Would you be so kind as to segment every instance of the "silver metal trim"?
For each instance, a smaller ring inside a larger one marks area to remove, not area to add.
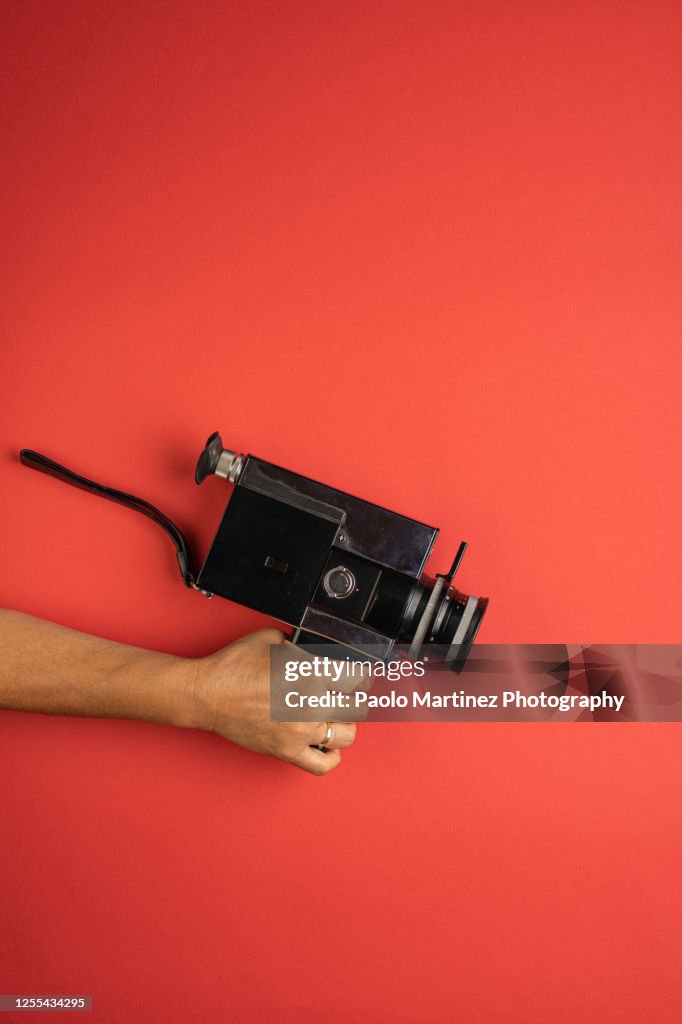
[[[228,449],[224,449],[219,458],[215,470],[215,475],[226,480],[231,483],[236,483],[242,470],[244,463],[244,459],[243,455],[238,455],[234,452]]]
[[[445,578],[441,575],[437,576],[432,590],[408,651],[408,657],[414,658],[418,655],[430,625],[442,591],[445,584]]]
[[[471,595],[468,599],[463,612],[462,617],[455,633],[449,649],[444,660],[446,663],[454,660],[458,653],[458,649],[464,641],[478,603],[478,597]]]

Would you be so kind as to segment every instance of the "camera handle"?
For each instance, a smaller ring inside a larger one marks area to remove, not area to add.
[[[185,585],[190,588],[199,589],[196,585],[189,550],[184,536],[177,526],[157,508],[143,499],[119,490],[97,483],[77,474],[43,455],[32,450],[22,449],[20,453],[20,460],[25,465],[77,487],[113,501],[123,506],[141,513],[149,518],[164,530],[174,543],[180,570]]]

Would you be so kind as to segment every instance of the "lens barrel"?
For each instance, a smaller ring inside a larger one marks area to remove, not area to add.
[[[479,629],[488,604],[488,598],[468,595],[447,584],[446,577],[423,577],[414,587],[406,606],[398,642],[410,645],[410,654],[417,658],[424,645],[435,648],[435,653],[451,664],[456,671],[461,670]]]

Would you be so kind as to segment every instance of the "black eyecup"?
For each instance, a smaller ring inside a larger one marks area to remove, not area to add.
[[[203,450],[198,459],[195,471],[195,480],[196,484],[201,484],[207,476],[214,473],[223,450],[223,443],[220,434],[216,431],[210,435]]]

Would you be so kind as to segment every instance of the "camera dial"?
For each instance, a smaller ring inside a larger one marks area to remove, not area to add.
[[[323,585],[326,592],[331,598],[342,599],[348,597],[353,593],[356,581],[352,572],[344,566],[337,566],[328,571],[323,580]]]

